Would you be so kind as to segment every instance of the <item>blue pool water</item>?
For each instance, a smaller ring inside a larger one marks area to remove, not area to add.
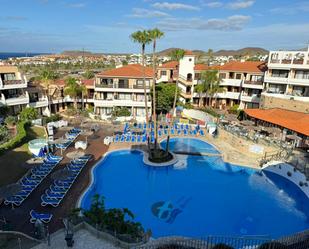
[[[173,235],[182,235],[194,237],[203,237],[209,235],[268,235],[275,238],[309,228],[309,200],[294,184],[279,176],[272,174],[265,175],[254,170],[224,163],[220,157],[186,156],[181,156],[180,160],[176,165],[166,168],[155,168],[143,165],[141,152],[126,150],[110,153],[94,170],[94,182],[84,196],[81,202],[81,208],[89,208],[92,196],[97,193],[104,196],[107,208],[116,207],[120,208],[127,207],[136,215],[136,220],[142,223],[145,229],[152,229],[153,237]],[[172,140],[174,148],[180,143],[189,143],[192,150],[216,150],[208,144],[197,140]]]

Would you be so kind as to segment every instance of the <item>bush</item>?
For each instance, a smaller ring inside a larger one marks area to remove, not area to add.
[[[8,116],[7,118],[6,116],[5,123],[7,126],[14,126],[15,125],[17,120],[16,117],[12,116]]]
[[[28,107],[24,109],[20,112],[19,116],[21,121],[25,121],[26,122],[36,119],[38,117],[38,113],[36,109],[32,107]]]
[[[2,105],[4,106],[0,106],[0,116],[7,116],[9,112],[9,107],[6,105]]]
[[[113,111],[112,112],[112,116],[115,117],[123,117],[130,116],[131,114],[129,110],[125,107],[115,107]]]
[[[26,126],[30,123],[22,121],[17,124],[17,133],[15,137],[9,141],[1,145],[0,146],[0,154],[1,154],[7,150],[12,149],[23,143],[27,135],[26,132]]]
[[[96,226],[100,229],[104,231],[109,231],[114,234],[123,235],[130,235],[134,239],[141,239],[144,234],[144,230],[140,223],[133,221],[134,217],[132,212],[126,208],[120,209],[117,208],[107,209],[105,207],[104,197],[100,197],[99,195],[95,195],[92,200],[91,206],[89,210],[82,210],[85,217],[89,220],[90,224]]]
[[[239,109],[239,105],[234,105],[229,109],[229,113],[238,115],[240,111]]]
[[[9,140],[9,132],[7,128],[6,127],[6,126],[1,125],[0,128],[0,144],[4,143]]]
[[[207,107],[203,107],[205,108],[201,108],[200,110],[209,114],[214,117],[220,117],[220,116],[213,108]]]
[[[66,111],[66,114],[69,116],[74,116],[78,114],[78,110],[73,107],[68,107]]]

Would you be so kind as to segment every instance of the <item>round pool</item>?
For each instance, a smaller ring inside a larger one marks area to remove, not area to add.
[[[251,169],[229,164],[222,161],[221,157],[215,156],[205,156],[181,155],[178,162],[171,167],[157,168],[144,165],[142,152],[126,150],[111,152],[93,169],[93,182],[81,200],[81,207],[86,209],[90,207],[92,197],[96,194],[104,195],[107,208],[129,208],[135,215],[137,221],[141,222],[145,229],[151,229],[155,238],[163,236],[178,235],[194,237],[204,237],[208,235],[228,235],[232,236],[259,235],[266,235],[274,238],[304,230],[309,228],[309,213],[308,209],[309,203],[308,199],[298,187],[286,179],[274,174],[267,174]],[[218,151],[207,143],[197,139],[172,139],[171,148],[183,149],[188,148],[194,151],[206,150],[213,152]]]
[[[41,148],[45,148],[43,147],[48,146],[48,144],[46,140],[46,139],[41,138],[43,139],[35,139],[28,142],[28,148],[31,153],[36,156],[38,156],[41,149]]]

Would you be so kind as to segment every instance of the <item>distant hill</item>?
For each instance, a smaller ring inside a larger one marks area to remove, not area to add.
[[[221,50],[214,52],[214,55],[217,56],[226,56],[245,55],[249,54],[250,55],[254,55],[258,54],[265,55],[269,53],[269,51],[265,49],[256,47],[246,47],[248,48],[244,48],[237,50]],[[168,48],[157,53],[158,56],[165,56],[169,54],[174,50],[178,49],[180,48]],[[206,51],[200,50],[192,50],[193,53],[197,55],[206,54]]]
[[[214,53],[215,56],[227,56],[244,55],[255,55],[257,54],[266,55],[270,52],[267,50],[262,48],[254,47],[246,47],[248,48],[244,48],[237,50],[220,50]]]

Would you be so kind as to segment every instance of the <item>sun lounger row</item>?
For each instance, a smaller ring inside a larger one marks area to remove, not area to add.
[[[28,174],[21,178],[19,182],[21,184],[22,188],[18,193],[13,196],[6,198],[4,202],[5,205],[11,205],[20,206],[25,199],[29,196],[46,177],[54,168],[62,159],[62,157],[55,156],[49,154],[44,160],[44,161],[41,165],[36,167],[31,170],[30,174]]]
[[[65,136],[68,141],[66,143],[58,144],[54,145],[59,149],[66,150],[71,144],[78,136],[80,134],[81,130],[77,128],[74,128],[72,129],[65,134]]]
[[[35,223],[38,219],[39,220],[45,223],[49,223],[51,220],[53,216],[52,214],[40,213],[35,212],[37,211],[31,210],[30,213],[30,217],[31,215],[30,221],[31,223]]]
[[[146,143],[147,141],[147,136],[146,134],[142,135],[120,135],[116,134],[113,140],[116,143],[120,142],[121,143],[125,142],[136,143],[134,142],[139,143]]]
[[[67,167],[71,174],[67,179],[63,180],[55,180],[51,186],[44,192],[46,193],[41,196],[41,206],[45,206],[49,205],[53,207],[57,207],[63,199],[73,184],[80,173],[91,157],[91,155],[85,155],[85,156],[78,158],[80,159],[72,160],[70,163]]]

